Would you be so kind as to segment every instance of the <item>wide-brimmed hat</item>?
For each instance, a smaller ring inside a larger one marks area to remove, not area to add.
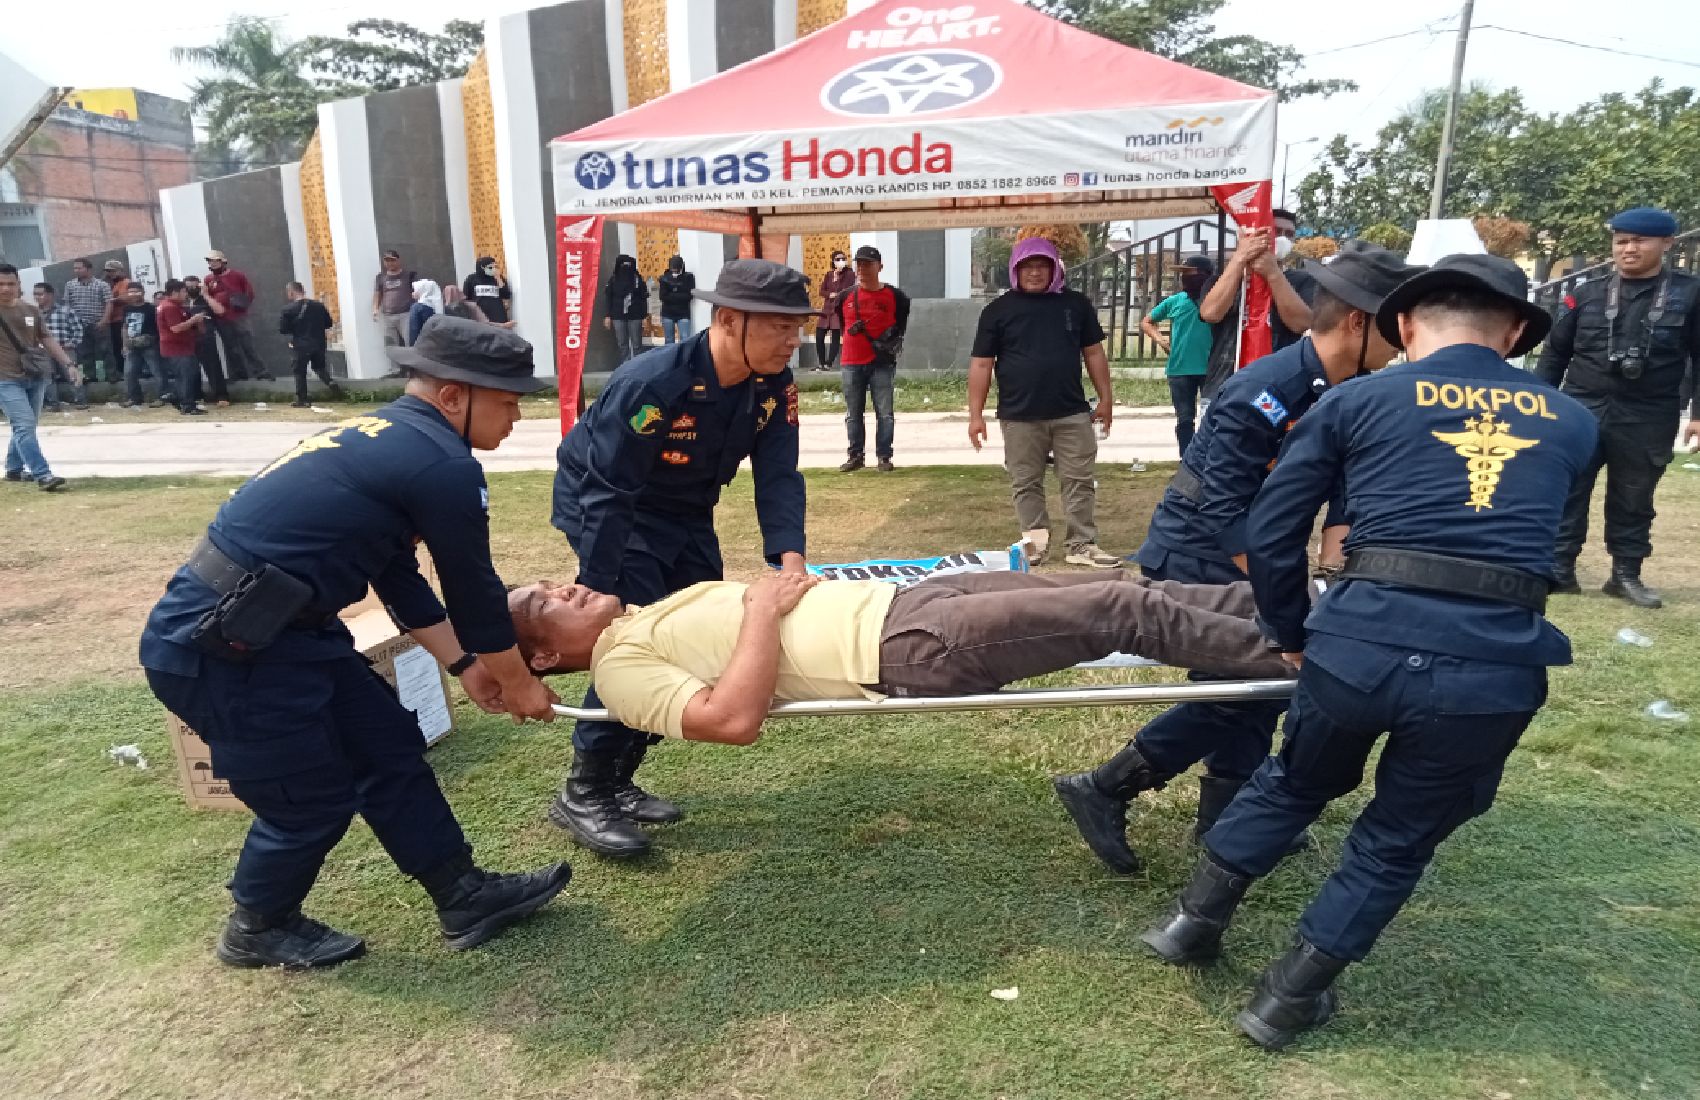
[[[1374,315],[1387,295],[1423,268],[1405,263],[1403,255],[1365,242],[1348,242],[1342,250],[1319,261],[1307,261],[1301,269],[1313,277],[1320,286],[1355,309]]]
[[[1453,289],[1464,289],[1479,292],[1500,300],[1527,323],[1517,344],[1508,351],[1507,359],[1525,355],[1544,339],[1552,326],[1552,318],[1546,311],[1528,300],[1529,280],[1521,268],[1510,259],[1484,254],[1455,254],[1442,258],[1426,270],[1407,280],[1386,296],[1376,316],[1377,325],[1384,338],[1395,347],[1403,348],[1398,328],[1398,315],[1408,312],[1424,298],[1438,291]]]
[[[785,265],[763,259],[740,259],[727,262],[722,268],[712,291],[694,290],[693,296],[712,304],[745,312],[794,315],[816,315],[820,309],[811,302],[806,276]]]
[[[532,345],[506,328],[446,315],[435,315],[426,321],[412,347],[392,347],[385,349],[391,360],[399,367],[447,381],[453,381],[484,388],[524,394],[544,389],[548,383],[533,376]]]
[[[206,253],[205,258],[208,262],[216,261],[221,262],[227,262],[225,255],[220,250],[211,250]]]

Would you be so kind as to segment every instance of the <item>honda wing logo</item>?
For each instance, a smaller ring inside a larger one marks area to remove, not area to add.
[[[1258,195],[1261,184],[1254,183],[1234,192],[1228,196],[1226,201],[1230,210],[1236,217],[1254,214],[1259,208]]]
[[[822,90],[822,104],[836,113],[859,117],[905,117],[961,108],[988,97],[1001,83],[1003,73],[995,61],[983,55],[959,50],[930,50],[891,54],[860,63],[830,79]],[[581,182],[584,161],[580,161]]]
[[[598,151],[583,153],[577,160],[574,171],[575,178],[582,187],[594,191],[604,189],[614,181],[617,175],[615,162],[605,153]]]
[[[563,241],[583,241],[591,239],[597,218],[593,216],[578,221],[567,223],[562,227],[561,236]]]

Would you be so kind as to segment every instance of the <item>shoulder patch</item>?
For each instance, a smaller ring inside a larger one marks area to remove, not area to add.
[[[1264,417],[1272,426],[1280,427],[1287,416],[1287,411],[1283,403],[1269,390],[1264,390],[1253,399],[1251,403]]]
[[[650,435],[654,433],[662,422],[663,418],[659,408],[655,405],[650,403],[644,403],[628,419],[628,424],[637,435]]]
[[[489,510],[489,493],[488,488],[480,485],[479,492],[482,509],[487,513]]]

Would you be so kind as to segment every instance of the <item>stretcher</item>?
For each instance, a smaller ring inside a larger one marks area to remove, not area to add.
[[[1122,684],[1030,689],[1008,689],[986,694],[929,697],[891,696],[878,700],[860,698],[778,703],[769,711],[769,718],[818,717],[1022,709],[1049,709],[1182,703],[1187,702],[1243,702],[1291,698],[1296,680],[1287,679],[1189,682],[1180,684]],[[580,721],[615,721],[606,709],[578,707],[557,704],[552,708],[557,716]]]

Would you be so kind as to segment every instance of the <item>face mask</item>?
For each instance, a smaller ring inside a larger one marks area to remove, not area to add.
[[[1294,241],[1286,237],[1277,237],[1273,244],[1273,251],[1277,261],[1284,261],[1292,254],[1294,247]]]
[[[842,258],[833,260],[833,266],[835,270],[842,269],[846,266],[847,262],[846,260]]]
[[[1180,283],[1183,291],[1190,296],[1196,297],[1203,287],[1206,280],[1204,274],[1186,274],[1181,276]]]
[[[492,264],[483,268],[484,274],[491,277],[495,276],[497,270],[496,265]]]

